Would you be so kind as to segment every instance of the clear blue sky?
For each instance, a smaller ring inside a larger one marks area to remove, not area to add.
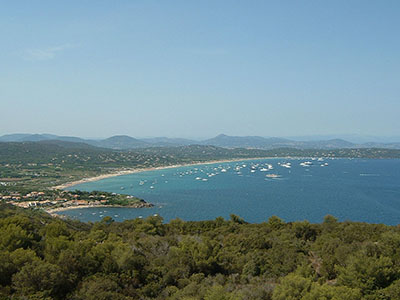
[[[133,136],[208,137],[218,134],[276,136],[349,133],[377,135],[400,135],[400,1],[337,1],[145,1],[1,1],[0,20],[0,134],[23,132],[98,137],[125,134]]]

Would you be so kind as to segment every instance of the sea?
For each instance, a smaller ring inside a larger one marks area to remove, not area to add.
[[[307,220],[313,223],[322,222],[325,215],[333,215],[341,221],[357,221],[395,225],[400,224],[400,159],[321,159],[314,158],[298,159],[276,158],[196,165],[149,171],[113,177],[94,182],[89,182],[73,186],[69,190],[78,189],[88,191],[97,190],[136,196],[154,204],[153,208],[86,208],[69,210],[58,213],[82,221],[99,221],[106,216],[111,216],[116,222],[136,218],[143,218],[153,215],[159,215],[167,222],[177,218],[188,221],[209,220],[221,216],[228,220],[231,214],[238,215],[248,222],[257,223],[266,221],[272,216],[277,216],[287,222]]]

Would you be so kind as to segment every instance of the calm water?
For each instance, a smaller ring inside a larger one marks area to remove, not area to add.
[[[373,223],[400,224],[400,160],[326,159],[322,161],[307,159],[266,159],[259,160],[184,167],[146,172],[110,178],[95,182],[78,185],[72,188],[89,191],[98,190],[135,195],[157,205],[153,208],[138,209],[128,208],[97,208],[79,209],[62,212],[62,214],[85,221],[97,221],[107,215],[113,217],[116,221],[159,214],[167,221],[178,217],[185,220],[200,220],[213,219],[219,216],[228,218],[231,213],[237,214],[250,222],[263,222],[274,214],[287,221],[302,220],[306,219],[312,222],[321,222],[326,214],[331,214],[342,220],[364,221]],[[281,176],[277,178],[265,177],[268,173]],[[281,165],[285,163],[291,163],[290,168]],[[311,165],[299,164],[310,160]],[[268,169],[271,164],[273,169]]]

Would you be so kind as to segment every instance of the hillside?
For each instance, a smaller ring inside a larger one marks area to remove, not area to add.
[[[398,299],[400,284],[399,227],[352,222],[338,222],[333,216],[326,216],[322,224],[311,224],[307,221],[288,223],[274,216],[260,224],[248,224],[238,216],[232,215],[230,220],[219,218],[210,221],[188,222],[177,219],[165,225],[160,217],[129,220],[119,223],[108,217],[97,223],[83,223],[75,221],[55,219],[38,210],[21,209],[0,203],[0,298],[5,299],[156,299],[190,299],[199,300],[230,299],[275,300],[297,299],[301,300],[322,299],[351,300]]]

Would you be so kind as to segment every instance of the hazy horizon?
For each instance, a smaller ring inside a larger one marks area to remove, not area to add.
[[[319,141],[335,139],[342,139],[354,143],[361,143],[359,144],[370,142],[393,143],[400,142],[400,136],[372,136],[368,135],[348,134],[328,134],[326,135],[310,135],[288,136],[273,136],[261,135],[258,137],[269,138],[280,138],[292,140],[297,141]],[[226,133],[219,133],[218,135],[214,136],[195,137],[191,136],[187,137],[177,136],[162,136],[158,135],[152,136],[134,136],[126,134],[117,134],[113,136],[129,136],[138,139],[170,138],[171,139],[184,139],[196,141],[202,141],[213,138],[217,136]],[[84,136],[76,135],[78,136],[66,135],[62,135],[53,133],[45,132],[40,133],[18,132],[1,134],[0,132],[0,137],[10,135],[26,134],[29,135],[53,135],[63,137],[76,137],[88,140],[101,140],[106,139],[112,137],[112,136],[97,136],[99,137]],[[250,137],[256,135],[247,135],[245,136],[239,136],[242,137]],[[237,137],[240,135],[230,135]]]
[[[398,1],[271,2],[267,1],[167,1],[153,1],[135,2],[122,0],[113,2],[103,1],[34,2],[30,1],[5,2],[0,13],[0,31],[3,35],[0,59],[0,99],[1,103],[0,134],[23,132],[48,132],[63,136],[106,137],[121,134],[139,138],[160,136],[199,139],[210,138],[222,133],[234,136],[268,136],[279,137],[349,135],[399,137],[400,87],[400,39],[398,35],[400,6]]]

